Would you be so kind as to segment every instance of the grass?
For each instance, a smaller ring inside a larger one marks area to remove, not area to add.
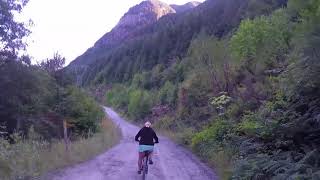
[[[17,139],[17,143],[13,144],[9,144],[6,140],[0,139],[0,180],[23,179],[30,179],[41,176],[51,171],[88,160],[105,151],[119,141],[119,131],[110,120],[104,120],[101,124],[101,131],[88,138],[80,138],[76,141],[70,143],[70,147],[68,152],[66,151],[64,142],[61,140],[49,143],[47,141],[41,140],[23,139],[18,136],[14,137]]]
[[[215,171],[221,180],[227,180],[231,178],[233,170],[233,162],[231,158],[232,156],[229,151],[223,150],[221,150],[217,152],[213,152],[208,156],[202,156],[200,155],[209,165],[215,169]]]

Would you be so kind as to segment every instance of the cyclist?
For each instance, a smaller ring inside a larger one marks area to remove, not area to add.
[[[155,132],[151,127],[151,124],[148,120],[146,123],[145,121],[144,127],[139,131],[135,137],[135,141],[138,141],[139,143],[139,150],[138,169],[138,174],[141,174],[142,168],[142,161],[145,155],[144,151],[148,151],[152,152],[154,148],[154,144],[159,142],[158,138]],[[150,153],[149,158],[149,164],[153,164],[152,157],[151,158],[152,153]]]

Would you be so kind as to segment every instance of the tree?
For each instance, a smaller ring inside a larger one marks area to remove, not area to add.
[[[247,61],[247,63],[256,66],[251,69],[251,71],[254,71],[256,67],[272,66],[282,59],[281,56],[285,55],[288,51],[290,42],[289,41],[291,34],[290,30],[289,19],[284,10],[279,10],[274,12],[272,16],[268,17],[264,16],[259,17],[253,20],[246,20],[242,21],[238,30],[232,37],[230,43],[231,50],[234,57],[238,59],[243,61]]]
[[[306,1],[298,0],[290,0],[289,3],[289,8],[290,12],[296,12],[299,19],[298,20],[299,24],[296,25],[296,29],[295,36],[293,42],[295,49],[293,53],[293,63],[292,67],[289,72],[289,77],[288,85],[293,87],[293,91],[286,91],[291,93],[290,94],[299,96],[303,92],[308,92],[307,94],[313,94],[309,92],[318,92],[319,92],[320,84],[319,78],[320,74],[320,52],[319,54],[320,48],[320,12],[320,0],[310,0]]]
[[[197,72],[203,72],[208,73],[211,79],[211,83],[214,91],[218,93],[222,91],[231,91],[231,85],[230,78],[231,78],[230,58],[227,46],[227,43],[223,40],[219,40],[215,37],[206,35],[205,33],[201,33],[197,38],[192,41],[189,50],[188,49],[187,67],[190,71]]]
[[[167,104],[174,105],[177,98],[177,86],[176,86],[172,83],[170,81],[166,81],[166,82],[163,87],[159,90],[158,98],[159,98],[160,103],[165,104]]]
[[[47,111],[51,107],[54,100],[54,93],[55,85],[52,78],[45,72],[34,67],[26,66],[20,62],[14,61],[9,61],[1,66],[0,67],[0,124],[3,122],[7,126],[9,134],[15,130],[19,130],[31,116],[35,116],[41,113]]]
[[[0,1],[0,59],[2,60],[15,59],[17,55],[17,51],[23,49],[25,49],[27,43],[23,42],[23,38],[29,35],[31,30],[27,29],[27,28],[25,23],[21,22],[17,22],[14,18],[14,14],[21,13],[23,8],[28,2],[28,0],[4,0]]]
[[[129,93],[129,97],[128,112],[130,116],[131,117],[135,119],[142,118],[144,118],[146,114],[147,114],[151,111],[150,110],[152,103],[152,97],[148,92],[140,90],[133,90],[133,91]]]
[[[43,61],[39,64],[40,67],[46,71],[51,74],[53,74],[59,70],[62,69],[65,63],[65,58],[61,56],[58,52],[56,52],[53,57],[54,58],[48,59],[47,59]]]
[[[104,116],[104,114],[101,107],[96,103],[94,99],[90,97],[83,91],[73,86],[69,86],[71,87],[66,88],[62,95],[62,99],[59,102],[57,106],[57,111],[61,116],[67,120],[67,122],[74,126],[70,129],[78,135],[88,135],[88,133],[95,133],[99,129],[99,124]]]

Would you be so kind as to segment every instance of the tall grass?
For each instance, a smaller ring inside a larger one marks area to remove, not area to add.
[[[0,139],[0,180],[32,179],[43,175],[50,171],[68,166],[74,164],[85,161],[105,151],[116,143],[119,138],[119,132],[109,119],[101,122],[101,131],[88,138],[80,138],[76,141],[70,143],[69,147],[69,151],[66,151],[64,141],[59,140],[49,143],[46,141],[35,138],[23,139],[16,135],[14,138],[16,142],[15,144],[11,144],[7,141],[3,139]]]
[[[221,150],[213,152],[213,151],[206,155],[202,154],[198,154],[200,157],[212,167],[213,167],[215,171],[221,180],[228,180],[231,178],[233,170],[234,163],[232,157],[232,155],[230,151],[226,149],[221,149]]]

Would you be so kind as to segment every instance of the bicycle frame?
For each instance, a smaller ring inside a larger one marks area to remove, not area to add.
[[[142,180],[145,180],[146,178],[147,173],[148,175],[148,164],[149,156],[151,152],[150,151],[146,151],[145,153],[144,151],[145,155],[143,159],[143,163],[142,167],[143,165],[142,169],[143,167],[142,172],[143,170],[142,175]]]

